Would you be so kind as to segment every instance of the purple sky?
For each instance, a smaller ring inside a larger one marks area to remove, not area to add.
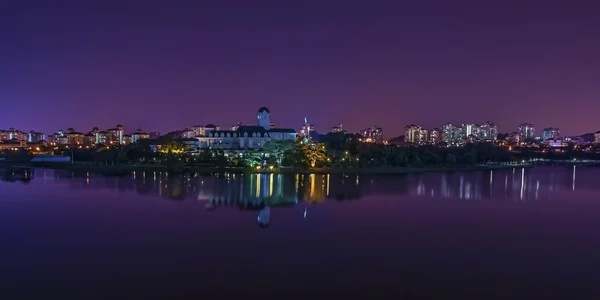
[[[556,126],[568,135],[599,130],[600,92],[600,5],[590,1],[558,1],[561,5],[540,1],[359,1],[299,1],[263,0],[173,1],[85,1],[3,0],[0,12],[0,95],[3,111],[0,128],[13,127],[51,132],[69,127],[85,132],[95,125],[104,128],[121,123],[132,130],[140,125],[144,130],[164,132],[198,124],[213,123],[229,127],[237,122],[254,123],[256,110],[263,105],[270,108],[272,120],[279,126],[298,128],[305,116],[323,133],[333,125],[342,124],[349,130],[354,131],[377,123],[389,137],[401,134],[405,125],[413,123],[431,127],[447,122],[462,123],[492,121],[497,123],[501,132],[514,130],[519,123],[530,122],[538,128]]]

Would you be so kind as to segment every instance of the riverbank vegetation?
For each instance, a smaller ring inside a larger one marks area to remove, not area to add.
[[[389,145],[359,142],[359,136],[345,133],[331,133],[321,137],[320,142],[282,141],[268,141],[261,150],[249,150],[237,152],[228,152],[217,149],[201,149],[192,151],[184,144],[174,140],[162,142],[159,147],[153,147],[147,140],[124,146],[101,146],[82,149],[56,148],[40,149],[41,153],[69,156],[77,163],[101,166],[143,166],[177,172],[205,167],[218,168],[233,168],[241,170],[267,171],[292,170],[299,172],[313,170],[347,170],[358,169],[399,170],[403,168],[412,170],[423,169],[448,169],[471,168],[479,165],[504,164],[539,158],[556,159],[600,159],[600,155],[593,151],[586,151],[573,147],[561,152],[548,151],[540,148],[536,149],[525,148],[509,150],[490,143],[474,143],[459,147],[416,146],[404,147]],[[29,161],[33,156],[25,150],[6,150],[1,153],[5,161],[23,163]]]

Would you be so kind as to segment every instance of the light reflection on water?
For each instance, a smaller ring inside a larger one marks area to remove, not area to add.
[[[212,203],[216,205],[227,205],[238,204],[245,208],[259,207],[263,205],[283,204],[303,202],[310,203],[319,203],[329,199],[341,201],[355,199],[371,195],[386,195],[437,198],[450,198],[468,200],[495,199],[505,199],[517,201],[552,199],[552,194],[576,191],[577,172],[584,172],[581,178],[585,178],[587,172],[594,172],[594,168],[558,167],[546,167],[530,169],[519,168],[504,170],[463,172],[407,174],[390,176],[301,174],[295,175],[267,174],[257,174],[191,175],[175,176],[159,172],[134,172],[129,176],[109,177],[85,172],[81,173],[59,170],[35,170],[19,176],[5,174],[4,181],[23,181],[40,180],[47,184],[63,183],[74,189],[104,189],[135,192],[142,195],[154,194],[168,199],[179,200],[191,198]],[[580,188],[594,188],[593,183],[583,182]]]
[[[0,221],[5,229],[0,234],[4,247],[0,265],[9,275],[4,284],[12,295],[1,299],[43,299],[51,290],[61,294],[78,293],[73,299],[89,299],[89,291],[109,290],[119,296],[125,286],[136,294],[163,295],[170,299],[175,288],[185,294],[196,290],[201,295],[233,290],[262,292],[266,286],[284,296],[317,286],[320,295],[349,290],[349,286],[389,293],[409,290],[419,294],[431,290],[431,300],[448,298],[447,290],[429,288],[444,286],[461,298],[487,299],[489,292],[504,293],[500,299],[511,299],[515,295],[537,295],[552,288],[564,289],[564,299],[587,299],[572,293],[589,294],[596,291],[599,265],[600,240],[599,169],[588,167],[539,167],[541,168],[467,172],[410,174],[397,176],[234,174],[215,176],[188,175],[176,177],[162,173],[140,172],[121,177],[39,169],[25,174],[5,173],[0,184]],[[102,295],[101,299],[115,299],[109,295]],[[130,284],[139,278],[141,285]],[[466,291],[477,296],[465,296]]]

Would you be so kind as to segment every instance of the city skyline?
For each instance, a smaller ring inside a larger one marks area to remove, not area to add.
[[[521,130],[524,125],[528,125],[533,130],[528,138],[539,137],[545,136],[545,131],[552,130],[556,131],[551,137],[566,136],[560,133],[560,128],[549,126],[538,126],[528,123],[522,123],[514,128],[505,130],[499,129],[495,122],[487,121],[488,122],[476,123],[463,122],[455,123],[448,122],[432,127],[428,127],[415,124],[409,124],[402,126],[402,130],[398,135],[390,136],[386,134],[387,130],[374,124],[371,126],[363,126],[362,130],[352,131],[348,130],[341,124],[329,127],[319,128],[310,123],[306,123],[294,128],[301,137],[305,134],[305,126],[310,126],[310,131],[321,134],[325,134],[331,132],[346,132],[366,136],[371,135],[367,131],[378,129],[380,138],[387,139],[405,136],[407,128],[416,126],[427,131],[434,130],[440,132],[444,131],[444,126],[451,125],[457,128],[468,126],[494,126],[495,134],[508,134],[515,133],[524,134]],[[149,131],[139,127],[128,127],[119,124],[115,126],[102,127],[94,126],[83,130],[73,127],[62,128],[49,132],[45,132],[33,129],[24,129],[13,127],[0,128],[0,131],[19,131],[25,134],[43,134],[48,136],[62,132],[75,131],[84,134],[101,131],[102,132],[113,130],[116,127],[123,127],[123,134],[132,134],[138,132],[159,134],[164,134],[176,132],[197,131],[197,128],[202,128],[208,126],[215,126],[218,128],[233,128],[241,126],[252,125],[252,123],[237,122],[236,124],[229,126],[221,126],[219,122],[192,125],[182,128],[173,129],[162,131]],[[271,121],[271,127],[282,128]],[[599,131],[590,131],[581,134],[595,133]],[[579,135],[570,135],[574,137]]]
[[[355,4],[334,0],[289,2],[228,0],[209,3],[194,1],[175,1],[167,6],[161,1],[124,1],[119,3],[64,1],[59,4],[36,0],[26,2],[9,0],[0,13],[0,37],[3,41],[0,81],[0,99],[10,105],[0,123],[0,128],[25,128],[48,133],[71,127],[84,131],[95,126],[105,128],[122,123],[126,128],[165,132],[198,124],[217,123],[226,128],[241,121],[250,124],[254,122],[246,113],[264,105],[278,113],[273,120],[278,126],[298,128],[306,116],[322,132],[341,123],[349,132],[357,132],[373,124],[383,128],[387,138],[402,135],[405,125],[413,123],[432,129],[446,123],[497,123],[501,132],[510,132],[521,123],[528,122],[540,129],[551,126],[560,128],[562,136],[577,135],[600,130],[594,114],[600,108],[600,92],[595,81],[600,64],[596,54],[600,51],[600,20],[592,3],[580,1],[540,6],[538,1],[513,1],[498,3],[432,1],[403,3],[378,1]]]

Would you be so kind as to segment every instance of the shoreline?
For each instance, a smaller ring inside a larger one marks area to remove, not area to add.
[[[387,175],[398,175],[416,173],[443,172],[478,171],[507,169],[518,168],[530,168],[536,166],[529,164],[527,165],[506,165],[448,166],[414,167],[385,167],[363,168],[342,167],[302,169],[286,168],[270,170],[266,171],[239,167],[220,167],[198,166],[188,166],[181,169],[181,173],[227,173],[250,174],[352,174]],[[19,163],[1,162],[0,168],[39,168],[59,170],[65,170],[86,172],[116,174],[124,174],[134,172],[171,172],[168,167],[161,165],[141,165],[127,164],[105,165],[82,163]]]

